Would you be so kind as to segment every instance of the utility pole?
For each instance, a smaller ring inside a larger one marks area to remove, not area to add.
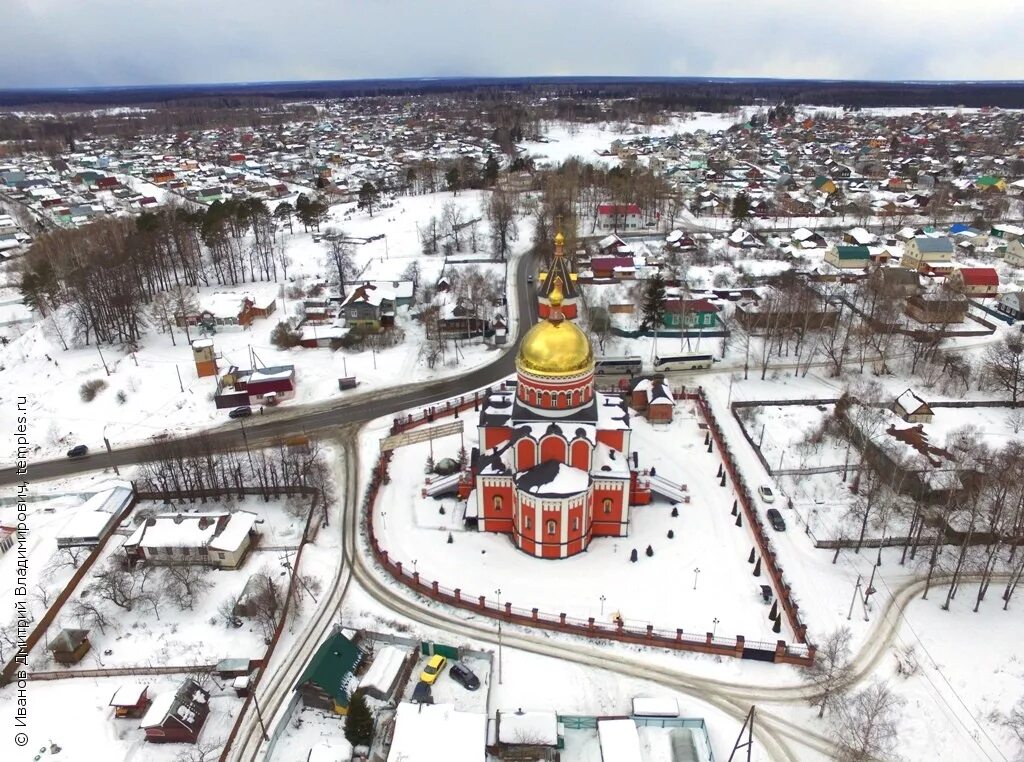
[[[269,739],[259,703],[258,702],[256,689],[253,689],[252,694],[253,699],[264,742],[268,744]]]
[[[98,352],[105,371],[108,377],[110,376],[110,372],[101,351],[100,344],[98,338],[96,342],[96,347]]]
[[[183,382],[180,374],[180,370],[177,364],[175,364],[176,371],[179,382],[179,386],[182,393],[184,392]]]
[[[746,758],[747,762],[751,762],[755,713],[756,706],[752,705],[746,717],[729,758],[728,762],[733,762],[736,752],[745,747],[746,749]],[[745,732],[747,736],[746,741],[742,740]]]
[[[109,461],[112,468],[115,474],[119,476],[119,471],[117,466],[113,459],[111,445],[109,440],[105,434],[105,428],[104,426],[103,439],[108,456]]]
[[[859,573],[858,576],[854,593],[850,606],[847,619],[849,621],[852,617],[852,613],[854,606],[856,602],[859,597],[859,592],[861,588],[861,576]]]

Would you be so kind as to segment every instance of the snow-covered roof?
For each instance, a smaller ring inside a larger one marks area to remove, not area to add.
[[[487,731],[487,718],[485,714],[459,711],[447,704],[413,704],[404,701],[396,707],[395,728],[387,762],[484,762]]]
[[[589,472],[555,461],[545,461],[516,475],[516,487],[532,495],[556,495],[560,496],[576,494],[588,488],[591,478]]]
[[[617,762],[643,762],[641,751],[639,735],[634,721],[630,719],[615,719],[611,720],[599,720],[598,729],[602,759]]]
[[[129,707],[136,706],[140,701],[147,690],[149,686],[134,684],[125,684],[119,687],[111,699],[109,705],[116,707]]]
[[[332,735],[330,741],[322,742],[311,748],[306,762],[350,762],[353,752],[353,747],[342,735]]]
[[[635,697],[632,701],[633,715],[640,716],[678,717],[680,712],[678,703],[676,699],[671,697]]]
[[[168,691],[159,694],[155,697],[146,713],[140,721],[140,728],[144,728],[155,727],[161,725],[175,701],[177,695],[176,691]]]
[[[369,668],[360,680],[360,688],[377,691],[382,694],[387,694],[392,687],[408,652],[393,645],[389,645],[378,651]]]
[[[524,711],[520,709],[515,711],[499,710],[498,731],[498,739],[500,743],[556,746],[558,741],[558,733],[557,728],[558,722],[556,713],[539,711]]]
[[[91,496],[74,514],[61,530],[57,537],[58,544],[65,540],[96,538],[100,536],[110,523],[131,500],[133,496],[132,486],[126,484],[101,491]]]
[[[233,552],[237,550],[257,519],[257,515],[243,510],[231,513],[164,514],[152,517],[138,527],[125,543],[125,547],[162,548],[168,547],[209,548],[222,551]]]

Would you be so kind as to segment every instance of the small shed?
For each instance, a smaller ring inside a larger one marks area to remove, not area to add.
[[[126,684],[119,687],[111,699],[109,706],[114,707],[114,716],[119,719],[126,718],[138,718],[144,716],[152,702],[148,695],[148,685]]]
[[[532,747],[556,747],[558,743],[558,718],[554,712],[540,711],[525,711],[520,708],[512,712],[498,710],[497,715],[497,725],[498,741],[501,746]]]
[[[376,653],[370,666],[360,680],[360,688],[369,696],[382,700],[386,700],[391,696],[408,656],[409,652],[392,645],[387,645]]]
[[[221,660],[216,664],[215,671],[219,678],[233,678],[248,675],[252,670],[252,665],[250,660],[246,658],[226,658]]]
[[[88,639],[88,630],[72,629],[64,629],[48,644],[48,649],[52,654],[54,659],[61,664],[77,664],[89,650],[91,645]]]
[[[904,420],[909,422],[922,423],[931,422],[934,414],[931,408],[928,404],[909,389],[897,397],[892,406],[892,411]]]

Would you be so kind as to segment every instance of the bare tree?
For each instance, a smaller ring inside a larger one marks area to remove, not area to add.
[[[199,309],[198,297],[195,292],[187,285],[180,283],[171,288],[168,292],[174,321],[180,320],[185,331],[187,341],[191,344],[188,318],[198,313]]]
[[[110,558],[105,566],[94,573],[94,581],[86,590],[91,597],[95,597],[109,602],[120,608],[131,611],[144,592],[146,577],[141,569],[151,568],[143,565],[138,572],[128,569],[115,559]]]
[[[445,234],[451,237],[456,251],[461,250],[460,239],[460,232],[465,222],[464,209],[453,201],[447,201],[442,208],[442,228]]]
[[[990,719],[1008,730],[1015,740],[1014,750],[1016,762],[1024,762],[1024,697],[1011,708],[1010,712],[1005,714],[997,711],[993,712]]]
[[[872,760],[897,760],[895,750],[898,738],[899,711],[905,701],[892,692],[886,683],[874,680],[869,686],[854,694],[836,706],[833,734],[837,745],[837,762],[868,762]]]
[[[329,242],[328,262],[339,283],[340,293],[342,297],[346,296],[345,288],[350,279],[355,276],[357,272],[352,253],[351,246],[345,241],[343,232],[337,231],[331,238]]]
[[[986,385],[996,390],[1008,392],[1015,407],[1019,396],[1024,389],[1024,335],[1017,331],[1006,332],[1001,340],[989,346],[984,354],[983,367]]]
[[[112,626],[113,622],[101,604],[97,600],[79,598],[75,601],[70,614],[82,627],[99,629],[101,633],[106,633],[107,628]]]
[[[209,568],[202,565],[183,564],[165,567],[162,572],[162,588],[170,600],[181,610],[192,610],[196,602],[203,594],[213,586],[209,578]]]
[[[154,323],[162,331],[166,330],[172,341],[172,346],[176,346],[176,341],[174,335],[174,306],[172,296],[167,292],[160,292],[153,297],[149,307],[149,314]]]
[[[511,242],[517,241],[518,235],[518,228],[516,222],[516,205],[514,196],[506,191],[499,189],[493,191],[486,207],[486,212],[496,259],[505,259],[509,250]]]
[[[830,633],[818,648],[813,665],[807,669],[811,683],[817,691],[811,698],[810,705],[819,707],[819,718],[823,716],[827,709],[832,709],[841,701],[846,692],[850,674],[851,636],[850,628],[842,627]]]
[[[224,739],[218,737],[207,740],[203,738],[198,739],[195,744],[187,746],[174,757],[174,762],[212,762],[220,756],[224,745]]]

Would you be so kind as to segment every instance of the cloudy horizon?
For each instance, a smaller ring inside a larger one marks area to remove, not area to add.
[[[409,0],[376,0],[371,4],[325,0],[299,0],[291,5],[263,0],[209,4],[203,0],[88,0],[17,0],[3,12],[7,43],[0,51],[0,89],[97,87],[389,78],[600,76],[784,78],[891,80],[1024,80],[1024,58],[1013,55],[1005,31],[1024,28],[1024,7],[1008,0],[993,0],[969,9],[951,0],[888,0],[834,1],[826,12],[808,0],[727,0],[699,3],[689,0],[650,0],[639,6],[605,0],[521,1],[513,8],[486,0],[439,0],[431,4]]]

